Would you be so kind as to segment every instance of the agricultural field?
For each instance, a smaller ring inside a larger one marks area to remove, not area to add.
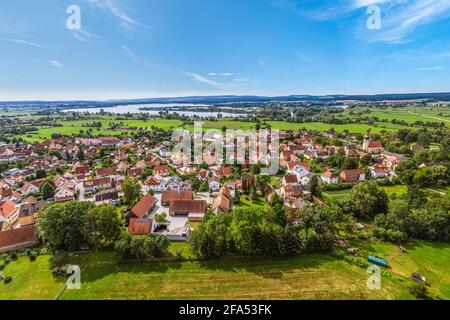
[[[321,254],[302,255],[290,258],[267,258],[263,259],[251,258],[228,259],[213,261],[182,261],[150,262],[146,264],[120,264],[113,253],[106,252],[72,255],[67,256],[66,262],[79,265],[81,269],[82,290],[65,290],[59,298],[63,300],[121,299],[128,300],[159,299],[204,299],[208,300],[227,299],[381,299],[413,299],[404,283],[397,280],[385,279],[381,290],[371,291],[366,288],[367,275],[366,270],[330,256]],[[13,262],[4,271],[13,277],[13,281],[8,285],[0,284],[0,299],[54,299],[64,288],[63,280],[52,277],[49,256],[42,256],[32,263],[25,256]]]
[[[85,132],[91,129],[94,136],[106,135],[117,135],[121,132],[108,129],[110,123],[120,123],[125,128],[150,128],[153,126],[168,130],[174,128],[180,127],[182,123],[178,120],[159,119],[141,120],[134,119],[126,120],[115,120],[111,118],[104,117],[99,120],[69,121],[62,121],[60,122],[64,127],[39,127],[39,131],[28,133],[24,135],[18,136],[29,142],[37,142],[52,138],[52,134],[75,135],[79,134],[81,130]],[[86,127],[86,124],[90,124],[95,121],[99,121],[103,124],[101,128],[91,128]]]
[[[391,121],[393,119],[410,123],[413,123],[417,121],[430,122],[443,122],[447,123],[447,126],[450,126],[450,108],[446,107],[407,107],[405,108],[386,108],[388,109],[373,108],[369,109],[371,113],[366,113],[367,108],[351,109],[345,111],[343,115],[351,118],[350,112],[354,112],[363,111],[365,116],[371,116]]]

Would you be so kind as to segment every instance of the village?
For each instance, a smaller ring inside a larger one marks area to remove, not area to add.
[[[128,137],[119,138],[114,136],[93,138],[64,137],[39,143],[4,144],[0,148],[0,161],[9,164],[11,168],[4,172],[0,181],[0,251],[4,252],[31,246],[36,242],[36,224],[40,210],[50,203],[61,203],[75,200],[92,202],[97,205],[110,204],[120,208],[130,235],[163,235],[174,241],[188,241],[196,223],[202,223],[208,211],[216,215],[225,214],[241,204],[241,200],[268,202],[275,193],[282,198],[294,221],[301,208],[323,202],[310,187],[312,179],[323,185],[353,184],[371,179],[392,179],[395,175],[395,168],[406,156],[387,152],[376,135],[367,134],[361,142],[356,139],[356,135],[327,132],[292,131],[288,130],[280,132],[280,170],[277,176],[261,178],[260,169],[263,165],[252,159],[257,165],[250,165],[252,155],[246,155],[244,165],[226,165],[213,154],[205,156],[203,164],[184,166],[187,155],[180,152],[172,155],[170,148],[174,142],[169,139],[153,145],[149,145],[149,139],[144,136],[135,141]],[[140,199],[132,206],[124,206],[122,186],[128,178],[139,185]],[[343,170],[322,164],[330,157],[339,155],[350,163],[351,168]],[[339,146],[318,144],[317,140],[339,141]],[[366,159],[366,166],[359,166],[362,158]]]

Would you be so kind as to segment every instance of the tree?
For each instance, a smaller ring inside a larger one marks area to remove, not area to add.
[[[94,204],[87,202],[77,202],[73,201],[68,203],[58,204],[52,204],[48,206],[42,211],[38,220],[38,229],[40,237],[42,238],[44,243],[48,245],[51,250],[64,250],[73,251],[80,250],[83,244],[87,243],[85,228],[86,216],[87,212],[94,207]]]
[[[320,191],[319,180],[317,176],[315,174],[310,180],[308,183],[308,191],[310,191],[311,192],[313,196],[318,196],[320,195]]]
[[[358,214],[364,218],[374,218],[376,214],[382,213],[386,213],[388,208],[388,197],[385,191],[378,186],[378,184],[371,182],[363,182],[353,187],[352,194],[352,201]]]
[[[260,191],[263,196],[265,195],[267,191],[271,181],[271,176],[267,175],[258,175],[256,178],[256,183]]]
[[[110,247],[119,237],[121,233],[121,229],[122,221],[120,213],[117,208],[109,205],[101,205],[91,209],[87,212],[85,228],[86,236],[87,240],[91,247],[97,249]]]
[[[37,169],[39,170],[36,170],[36,175],[35,173],[36,179],[42,179],[46,178],[47,175],[45,170],[41,169]]]
[[[84,149],[82,146],[79,146],[77,152],[77,157],[79,161],[83,161],[85,160]]]
[[[344,170],[348,170],[357,169],[359,166],[359,159],[354,157],[348,157],[344,159],[343,164],[343,168]]]
[[[139,183],[133,179],[129,178],[126,178],[122,186],[122,191],[124,195],[124,199],[126,204],[130,206],[133,206],[140,198],[142,196],[141,187]]]
[[[44,182],[44,183],[41,188],[41,191],[43,199],[46,200],[53,198],[55,193],[55,187],[51,184],[48,182]]]
[[[44,208],[38,221],[38,231],[41,238],[48,247],[53,250],[62,250],[75,251],[80,250],[82,246],[87,245],[92,249],[108,248],[120,237],[122,221],[118,211],[115,207],[108,205],[96,206],[89,202],[82,202],[72,201],[67,203],[57,204],[51,204]]]

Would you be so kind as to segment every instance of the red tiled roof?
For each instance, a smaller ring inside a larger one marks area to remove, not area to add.
[[[15,211],[16,213],[17,208],[15,203],[11,201],[5,201],[0,207],[0,215],[1,215],[6,218],[10,217]]]
[[[117,168],[113,167],[109,168],[102,168],[96,169],[96,175],[98,176],[102,176],[115,175],[117,172]]]
[[[206,201],[204,200],[176,200],[171,202],[170,207],[170,213],[206,213],[207,209],[208,206]]]
[[[285,175],[284,180],[285,178],[286,183],[298,183],[298,180],[296,175]]]
[[[190,190],[186,190],[179,193],[175,191],[169,190],[165,190],[162,194],[161,202],[164,203],[170,203],[171,201],[178,200],[192,200],[193,198],[193,192]]]
[[[35,226],[29,226],[21,228],[14,229],[2,232],[0,232],[0,248],[5,248],[16,245],[24,243],[32,242],[35,240],[36,230]]]
[[[369,143],[368,148],[383,148],[383,144],[381,142],[377,141],[373,141]]]
[[[156,200],[152,195],[148,194],[147,194],[135,205],[131,211],[133,214],[140,218],[142,218],[148,214],[151,207],[155,204]]]
[[[129,220],[128,232],[133,235],[146,235],[150,234],[152,226],[153,221],[150,219],[139,219],[133,218]]]

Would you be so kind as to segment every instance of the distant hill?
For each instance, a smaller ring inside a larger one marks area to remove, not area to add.
[[[450,92],[442,93],[418,93],[396,94],[358,95],[340,95],[342,94],[320,96],[308,95],[274,96],[275,97],[263,96],[255,96],[247,95],[241,96],[233,95],[211,96],[195,96],[168,98],[155,98],[133,99],[98,101],[12,101],[0,102],[0,107],[5,107],[20,108],[18,107],[55,108],[88,107],[90,106],[97,107],[106,107],[129,104],[171,104],[175,103],[190,104],[209,104],[228,103],[261,102],[279,101],[282,102],[299,102],[304,101],[308,102],[321,101],[329,101],[331,102],[339,100],[343,101],[348,100],[371,101],[396,100],[407,100],[426,99],[444,101],[450,101]]]

